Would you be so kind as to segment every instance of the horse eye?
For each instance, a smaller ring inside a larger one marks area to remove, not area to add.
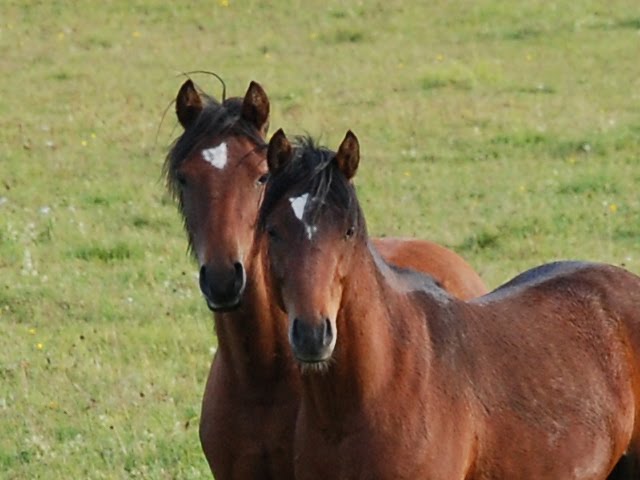
[[[269,175],[267,172],[266,174],[264,174],[258,178],[257,183],[259,185],[263,185],[268,181]]]
[[[187,183],[187,180],[185,175],[181,173],[177,173],[176,176],[176,180],[181,187],[185,187]]]
[[[275,240],[278,239],[278,235],[274,227],[267,227],[266,231],[267,233],[267,234],[271,240]]]
[[[345,236],[347,239],[352,238],[355,232],[355,228],[356,227],[352,226],[346,231]]]

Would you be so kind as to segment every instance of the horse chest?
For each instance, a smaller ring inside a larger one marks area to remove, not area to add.
[[[293,456],[292,443],[295,421],[295,410],[285,406],[269,407],[263,406],[251,406],[236,404],[235,407],[228,405],[217,409],[201,421],[201,441],[205,454],[217,479],[252,480],[256,478],[293,479]]]
[[[206,457],[217,479],[252,480],[256,478],[293,479],[293,456],[292,445],[297,407],[297,396],[287,384],[273,385],[268,389],[256,390],[255,386],[245,387],[232,383],[214,367],[208,381],[203,400],[200,430],[201,443]]]
[[[414,480],[420,478],[439,480],[463,479],[469,453],[469,442],[461,442],[459,436],[446,438],[433,434],[419,417],[410,420],[402,415],[381,416],[358,416],[332,426],[314,424],[302,416],[297,426],[297,436],[295,458],[297,479],[309,480],[332,479],[401,479]]]

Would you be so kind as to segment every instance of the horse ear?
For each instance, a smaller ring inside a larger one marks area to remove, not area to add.
[[[359,143],[357,138],[350,129],[340,145],[335,157],[335,161],[339,169],[349,181],[353,178],[358,168],[360,154],[359,153]]]
[[[248,121],[265,137],[267,133],[269,125],[269,115],[270,105],[269,100],[263,88],[256,81],[251,81],[244,98],[241,111],[241,116]]]
[[[292,147],[283,130],[279,129],[272,137],[269,143],[267,153],[267,164],[271,173],[276,173],[286,166],[291,161]]]
[[[182,126],[186,129],[194,123],[203,109],[203,101],[192,80],[188,79],[181,87],[176,98],[176,114],[178,119]]]

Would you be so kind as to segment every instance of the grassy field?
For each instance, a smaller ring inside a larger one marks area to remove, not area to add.
[[[4,479],[209,478],[197,436],[200,397],[215,343],[210,316],[198,292],[195,266],[188,256],[179,216],[159,177],[166,148],[179,131],[172,109],[161,119],[183,80],[179,72],[206,68],[224,76],[231,94],[242,95],[252,78],[262,83],[272,100],[272,131],[281,126],[289,133],[311,132],[335,149],[349,127],[360,137],[363,159],[357,182],[372,234],[417,236],[441,242],[465,255],[492,287],[530,266],[564,257],[610,262],[640,272],[640,9],[636,0],[554,2],[455,1],[409,2],[284,1],[273,7],[257,1],[169,2],[111,0],[107,2],[7,1],[0,8],[0,402],[0,477]],[[196,75],[195,79],[206,91],[219,95],[219,85],[208,76]]]

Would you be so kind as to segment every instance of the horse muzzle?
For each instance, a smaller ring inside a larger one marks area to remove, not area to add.
[[[246,273],[243,265],[239,262],[235,262],[232,266],[225,268],[213,265],[203,265],[200,270],[199,279],[200,288],[206,300],[207,305],[213,312],[230,311],[236,309],[241,303],[242,296],[246,286]]]
[[[291,324],[289,332],[289,340],[295,357],[299,362],[309,364],[325,362],[331,358],[335,346],[336,338],[335,324],[327,317],[317,320],[311,321],[300,318],[294,318]]]

